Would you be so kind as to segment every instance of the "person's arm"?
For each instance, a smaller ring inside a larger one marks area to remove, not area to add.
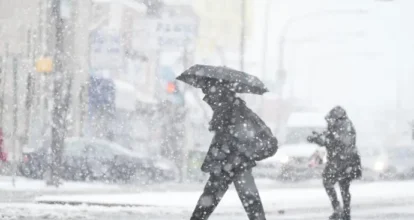
[[[322,147],[326,147],[330,145],[332,141],[332,137],[331,139],[332,134],[328,131],[325,131],[321,134],[316,132],[312,132],[312,135],[307,138],[308,142],[317,144],[318,145]]]

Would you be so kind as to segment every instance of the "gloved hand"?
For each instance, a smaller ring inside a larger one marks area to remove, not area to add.
[[[314,143],[315,141],[316,140],[322,135],[317,132],[313,131],[312,130],[312,135],[311,135],[307,137],[307,141],[311,143]]]

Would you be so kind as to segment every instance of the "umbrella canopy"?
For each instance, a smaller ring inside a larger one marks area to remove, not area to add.
[[[256,77],[246,73],[237,70],[222,66],[218,66],[200,65],[198,64],[191,67],[181,74],[177,79],[184,82],[197,88],[203,88],[211,83],[218,83],[237,93],[243,93],[262,94],[268,91],[264,84]]]

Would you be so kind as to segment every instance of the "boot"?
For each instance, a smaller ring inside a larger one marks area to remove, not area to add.
[[[329,220],[342,220],[342,209],[338,208],[339,209],[335,209],[335,210],[331,216],[329,216]]]
[[[342,219],[340,220],[351,220],[351,218],[350,213],[343,212],[342,215]]]

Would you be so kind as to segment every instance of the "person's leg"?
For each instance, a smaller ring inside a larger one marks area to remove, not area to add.
[[[324,172],[322,176],[323,180],[323,185],[328,196],[331,202],[332,207],[334,211],[334,212],[330,217],[330,219],[335,219],[339,217],[341,210],[340,205],[334,185],[335,185],[337,181],[337,177],[336,173],[331,171],[333,170],[326,166]]]
[[[219,203],[221,199],[227,190],[229,185],[232,181],[228,178],[224,176],[219,176],[211,175],[205,186],[203,193],[200,197],[191,217],[191,220],[207,220]]]
[[[349,190],[351,181],[350,179],[345,179],[340,181],[339,180],[339,184],[342,198],[343,202],[343,220],[349,220],[351,219],[350,214],[351,216],[351,210],[350,206],[351,200],[351,195]]]
[[[237,192],[244,208],[248,216],[249,220],[265,220],[265,214],[261,200],[251,169],[249,169],[235,176],[234,181],[233,181]]]

